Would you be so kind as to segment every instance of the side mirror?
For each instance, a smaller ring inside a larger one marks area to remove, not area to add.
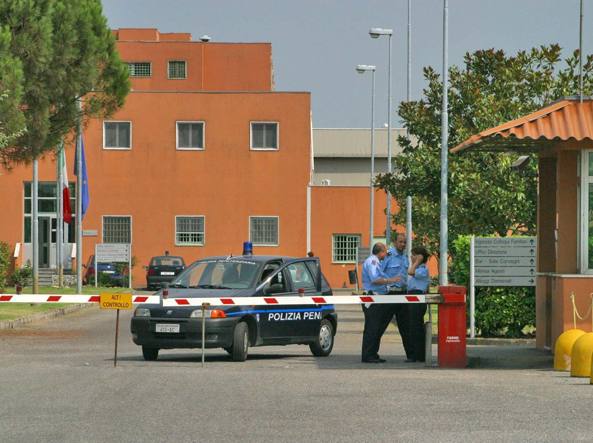
[[[264,290],[264,294],[268,295],[282,293],[284,292],[284,286],[280,283],[275,283],[273,284],[272,284]]]

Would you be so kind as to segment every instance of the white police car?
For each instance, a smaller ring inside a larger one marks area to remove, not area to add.
[[[213,257],[196,261],[172,281],[168,289],[168,298],[215,297],[260,297],[274,294],[275,299],[285,296],[322,294],[331,297],[332,291],[321,273],[318,260],[314,258],[293,258],[277,256],[258,256],[246,255],[234,257]],[[337,315],[333,305],[298,305],[282,306],[280,301],[280,306],[228,306],[211,306],[208,311],[210,317],[206,319],[205,348],[224,348],[235,361],[243,361],[247,358],[249,346],[308,344],[314,356],[327,356],[331,353],[337,328]],[[131,330],[134,343],[141,346],[144,358],[148,360],[156,360],[160,349],[187,348],[198,348],[202,346],[202,309],[195,306],[164,307],[160,304],[146,304],[136,308],[131,321]]]

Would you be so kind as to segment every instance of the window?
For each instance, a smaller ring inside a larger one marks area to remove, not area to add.
[[[175,235],[175,245],[186,246],[193,245],[200,246],[204,245],[205,231],[204,227],[205,225],[205,216],[176,216],[175,219],[176,228]]]
[[[593,273],[593,151],[582,151],[581,183],[580,222],[581,227],[580,232],[580,238],[581,272],[586,273]]]
[[[127,121],[105,121],[104,124],[103,145],[104,149],[131,149],[131,122]]]
[[[131,216],[103,216],[103,243],[123,243],[130,244],[132,236],[131,233]]]
[[[287,268],[291,276],[293,284],[295,290],[301,289],[310,290],[315,290],[315,284],[313,279],[305,263],[303,262],[298,262],[287,266]]]
[[[176,144],[177,144],[176,148],[180,150],[199,150],[204,149],[204,122],[177,122]]]
[[[56,186],[56,182],[39,182],[38,187],[38,214],[42,216],[50,214],[51,217],[55,217],[57,208]],[[31,223],[32,201],[32,195],[31,182],[24,182],[24,199],[23,203],[24,211],[24,232],[24,243],[30,243],[31,239]],[[64,241],[70,243],[75,243],[75,223],[70,224],[64,224]],[[75,217],[76,201],[76,187],[74,182],[69,182],[70,206],[73,218]],[[52,225],[56,222],[56,218],[52,218]],[[52,237],[52,242],[55,242],[55,238]],[[53,237],[54,231],[51,232]]]
[[[151,77],[151,62],[129,62],[128,65],[129,73],[130,77]]]
[[[335,263],[355,263],[357,256],[357,250],[359,246],[361,238],[359,234],[333,234],[332,261]]]
[[[186,70],[186,61],[168,61],[168,79],[185,79],[187,75]]]
[[[278,123],[251,122],[251,149],[276,150],[278,149]]]
[[[279,246],[279,218],[276,216],[255,216],[250,218],[250,240],[254,245],[261,246]]]

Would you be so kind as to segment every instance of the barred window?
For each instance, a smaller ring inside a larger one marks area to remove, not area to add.
[[[127,149],[131,148],[131,122],[114,122],[104,121],[104,148],[113,149]]]
[[[177,122],[177,149],[204,149],[204,122]]]
[[[195,245],[200,246],[204,244],[205,230],[204,228],[205,224],[205,216],[176,216],[176,228],[175,239],[176,245]]]
[[[250,239],[253,245],[266,246],[278,246],[279,242],[279,218],[276,216],[258,216],[256,217],[250,217]]]
[[[278,149],[278,123],[251,123],[251,149]]]
[[[168,79],[185,79],[187,75],[186,72],[186,61],[168,61]]]
[[[151,77],[151,62],[129,62],[128,65],[129,73],[130,77]]]
[[[332,259],[333,263],[356,263],[357,250],[359,246],[361,237],[359,234],[333,234]]]
[[[122,243],[131,244],[131,216],[103,216],[103,243]]]

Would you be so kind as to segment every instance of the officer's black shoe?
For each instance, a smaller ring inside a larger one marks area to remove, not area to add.
[[[379,358],[372,358],[368,359],[362,359],[362,362],[365,363],[385,363],[386,361],[385,359]]]

